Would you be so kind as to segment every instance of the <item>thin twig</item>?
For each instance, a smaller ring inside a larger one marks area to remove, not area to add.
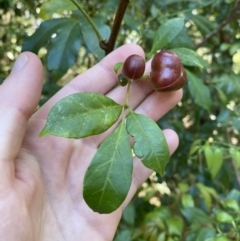
[[[203,38],[203,39],[199,44],[198,43],[196,47],[198,48],[202,46],[209,40],[214,36],[226,25],[231,21],[232,21],[237,14],[240,8],[240,0],[239,0],[234,7],[232,11],[228,17],[214,30]]]
[[[70,0],[80,11],[84,16],[92,27],[97,36],[99,40],[99,44],[100,43],[104,40],[103,39],[101,35],[96,26],[90,17],[87,13],[81,6],[78,2],[74,0]]]
[[[106,55],[113,51],[116,40],[119,32],[123,17],[125,13],[128,6],[130,0],[120,0],[116,14],[113,25],[110,37],[108,41],[101,45],[101,46],[105,51]]]

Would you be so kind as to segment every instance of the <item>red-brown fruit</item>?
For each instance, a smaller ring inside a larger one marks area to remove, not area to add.
[[[152,68],[150,76],[150,79],[153,89],[160,92],[164,92],[175,91],[181,88],[182,88],[186,81],[186,73],[184,69],[183,65],[179,57],[174,53],[170,51],[162,51],[158,53],[157,53],[152,60],[151,68]]]
[[[130,80],[133,80],[141,78],[143,76],[145,69],[145,61],[141,56],[137,55],[130,55],[125,61],[123,65],[122,72],[123,76]]]

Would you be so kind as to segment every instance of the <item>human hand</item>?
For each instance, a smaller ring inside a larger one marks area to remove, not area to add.
[[[133,181],[128,195],[121,208],[110,214],[99,214],[94,212],[87,206],[82,197],[82,190],[84,174],[91,160],[99,145],[112,129],[99,135],[77,140],[67,139],[59,137],[49,136],[39,138],[39,134],[46,122],[47,116],[52,106],[58,101],[68,95],[78,92],[97,92],[106,95],[119,103],[125,103],[125,88],[116,85],[117,77],[113,70],[114,64],[123,61],[132,54],[144,55],[142,49],[135,45],[124,45],[103,59],[100,63],[77,77],[69,83],[36,112],[34,112],[41,94],[43,71],[39,60],[33,53],[22,53],[10,75],[0,87],[0,150],[0,238],[5,241],[65,241],[86,240],[103,241],[112,240],[123,211],[140,185],[145,181],[152,171],[143,166],[142,162],[134,159]],[[154,120],[157,120],[178,103],[182,95],[182,91],[159,93],[154,91],[146,81],[132,84],[129,105],[137,112],[148,116]],[[171,130],[164,130],[171,154],[177,149],[178,139],[176,133]],[[149,62],[146,70],[150,69]]]

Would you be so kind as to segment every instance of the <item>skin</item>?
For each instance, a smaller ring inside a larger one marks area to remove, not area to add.
[[[43,67],[38,57],[31,53],[27,52],[21,54],[10,75],[0,87],[0,202],[0,237],[6,241],[70,241],[77,240],[112,241],[123,210],[129,202],[138,188],[147,178],[152,171],[143,166],[139,160],[134,160],[133,179],[129,194],[121,207],[111,214],[101,215],[90,210],[82,198],[82,184],[84,174],[98,146],[112,129],[100,135],[77,140],[72,140],[51,136],[39,138],[39,133],[45,125],[47,116],[51,108],[57,101],[70,94],[78,92],[96,92],[105,94],[119,103],[124,103],[126,87],[117,86],[117,77],[112,69],[115,63],[124,61],[128,55],[133,54],[144,56],[143,50],[138,45],[125,45],[111,53],[98,64],[74,79],[62,89],[35,113],[41,93],[43,78]],[[156,121],[177,104],[182,96],[182,91],[163,93],[154,92],[147,81],[143,83],[134,83],[131,88],[130,105],[137,112],[148,116]],[[171,154],[178,147],[178,138],[176,133],[171,130],[164,130]],[[150,70],[150,63],[147,63],[147,70]],[[29,60],[24,64],[24,58]]]

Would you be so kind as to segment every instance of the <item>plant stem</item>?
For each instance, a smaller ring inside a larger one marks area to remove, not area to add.
[[[92,27],[97,36],[99,40],[99,44],[100,43],[104,41],[101,35],[96,26],[89,15],[87,13],[76,0],[70,0],[79,10],[84,16]]]
[[[105,43],[104,48],[101,46],[105,51],[105,53],[106,55],[113,51],[116,40],[119,32],[123,17],[125,13],[128,6],[130,0],[120,0],[119,3],[118,7],[114,21],[111,33],[109,40]]]
[[[129,99],[130,89],[131,83],[129,80],[127,87],[126,98],[125,105],[128,109],[129,105]]]
[[[238,1],[234,7],[232,11],[228,17],[214,30],[212,32],[205,36],[203,40],[198,44],[197,45],[196,47],[198,48],[202,46],[209,40],[218,33],[219,33],[220,30],[231,21],[235,18],[238,13],[238,12],[240,8],[240,1]]]

